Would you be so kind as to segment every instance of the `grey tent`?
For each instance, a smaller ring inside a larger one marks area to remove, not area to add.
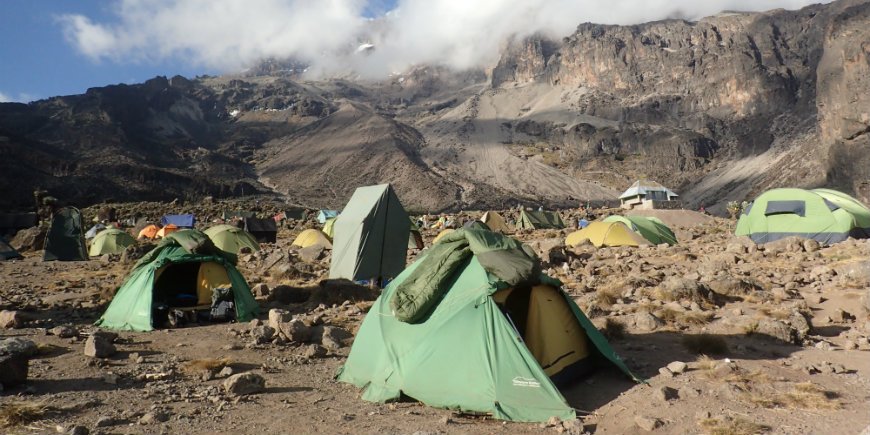
[[[5,260],[22,258],[22,256],[12,247],[1,238],[0,239],[0,260]]]
[[[82,218],[79,210],[72,207],[66,207],[59,210],[52,215],[52,221],[45,240],[43,261],[83,261],[88,259],[88,255],[82,228]]]
[[[390,184],[358,187],[334,225],[333,251],[329,279],[343,278],[355,281],[373,279],[386,279],[396,277],[405,267],[411,221]]]

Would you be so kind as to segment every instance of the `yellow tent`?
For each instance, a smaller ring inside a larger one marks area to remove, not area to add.
[[[333,239],[334,237],[334,228],[335,222],[337,218],[335,216],[334,218],[330,218],[325,221],[323,228],[323,232],[328,238]]]
[[[315,229],[306,229],[299,234],[292,243],[292,245],[304,248],[315,245],[320,245],[328,249],[332,249],[332,244],[325,234],[319,230]]]
[[[480,220],[488,226],[492,231],[504,233],[510,233],[515,232],[511,225],[510,226],[498,212],[488,211],[482,216]]]
[[[434,244],[438,242],[442,237],[456,230],[448,228],[443,230],[434,238],[432,243]]]
[[[570,246],[574,246],[580,243],[584,239],[588,239],[591,243],[597,247],[608,246],[638,246],[651,244],[647,240],[637,233],[633,231],[621,222],[606,222],[596,221],[589,224],[586,228],[573,232],[566,237],[566,244]]]

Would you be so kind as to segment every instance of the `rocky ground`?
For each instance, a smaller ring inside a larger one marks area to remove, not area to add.
[[[249,323],[194,325],[152,332],[107,334],[92,326],[131,267],[135,254],[82,262],[42,263],[40,251],[26,251],[24,260],[0,262],[0,333],[0,362],[8,365],[8,355],[30,355],[29,377],[22,385],[6,385],[0,398],[0,424],[4,433],[194,434],[219,433],[364,433],[427,434],[450,433],[700,433],[721,434],[782,433],[860,433],[870,425],[870,262],[870,241],[847,241],[827,248],[810,241],[786,240],[761,247],[732,235],[733,221],[674,211],[679,245],[635,248],[566,247],[561,244],[567,231],[542,230],[516,234],[539,252],[550,274],[564,281],[565,287],[628,363],[647,383],[638,385],[615,371],[602,371],[562,393],[578,411],[578,421],[539,424],[509,423],[427,407],[411,400],[383,405],[362,401],[356,388],[332,380],[350,350],[353,335],[378,292],[359,286],[325,281],[331,252],[319,249],[298,250],[289,245],[296,234],[314,222],[295,222],[281,228],[278,243],[240,257],[240,268],[261,304],[262,316]],[[426,230],[423,235],[428,245],[438,231]]]

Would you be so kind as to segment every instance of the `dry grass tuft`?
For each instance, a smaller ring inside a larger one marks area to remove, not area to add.
[[[841,408],[842,405],[838,399],[840,394],[830,391],[824,390],[818,386],[809,382],[804,383],[798,383],[794,385],[792,390],[782,396],[782,401],[786,407],[792,408],[813,409],[824,409],[833,410]]]
[[[782,393],[768,393],[756,392],[749,396],[748,400],[757,405],[767,408],[781,408],[800,409],[823,410],[834,410],[839,409],[843,406],[838,399],[839,395],[833,392],[824,390],[814,384],[809,382],[794,384],[790,392]]]
[[[216,372],[231,364],[231,360],[227,358],[216,359],[210,358],[200,359],[185,362],[182,366],[182,371],[189,374],[197,374],[203,372]]]
[[[699,334],[695,335],[685,335],[682,340],[683,347],[696,354],[711,355],[720,355],[726,353],[728,350],[727,342],[721,337],[713,334]]]
[[[773,309],[769,307],[759,307],[758,312],[769,318],[780,320],[785,320],[790,318],[792,314],[792,311],[788,309]]]
[[[708,435],[752,435],[764,433],[772,429],[768,426],[762,425],[740,417],[731,418],[727,417],[725,418],[710,418],[699,421],[698,424]]]
[[[50,410],[43,402],[17,401],[11,401],[0,404],[0,427],[9,428],[25,425],[38,420],[43,419]]]
[[[626,332],[626,328],[625,324],[618,320],[610,318],[606,318],[604,327],[601,332],[607,339],[612,340],[621,339],[625,337]]]
[[[610,307],[622,297],[623,285],[622,283],[615,283],[617,284],[600,287],[596,291],[596,299],[599,306],[606,307]]]
[[[700,371],[706,371],[713,370],[717,365],[717,360],[713,359],[707,355],[702,354],[697,358],[696,363],[696,369]]]
[[[698,326],[704,325],[712,321],[714,317],[714,313],[710,312],[688,311],[680,315],[679,321],[682,323],[687,325]]]

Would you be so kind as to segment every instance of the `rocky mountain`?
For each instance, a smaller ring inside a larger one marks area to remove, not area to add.
[[[497,65],[475,71],[458,72],[435,66],[422,66],[378,82],[348,79],[304,81],[304,65],[272,59],[238,77],[156,78],[140,85],[94,88],[81,95],[52,98],[28,104],[0,104],[0,187],[6,193],[0,200],[4,207],[29,205],[35,186],[80,205],[106,200],[139,200],[277,194],[296,204],[317,207],[341,207],[356,186],[391,181],[409,207],[418,210],[500,207],[521,203],[572,206],[580,200],[612,199],[635,178],[650,177],[680,192],[690,206],[720,206],[729,200],[743,200],[773,186],[831,186],[870,199],[870,1],[841,0],[796,11],[776,10],[763,13],[726,12],[694,22],[669,20],[632,26],[582,25],[559,41],[535,36],[507,42]]]

